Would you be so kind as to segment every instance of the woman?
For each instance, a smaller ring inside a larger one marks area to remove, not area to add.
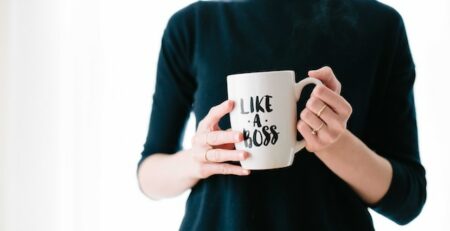
[[[163,36],[148,135],[139,165],[138,176],[141,189],[148,197],[155,199],[175,196],[192,188],[180,230],[374,230],[369,207],[399,224],[406,224],[418,215],[426,199],[425,171],[419,158],[413,89],[415,70],[402,19],[394,9],[375,1],[258,0],[227,2],[197,2],[177,12],[170,20]],[[291,167],[281,169],[249,171],[234,163],[249,157],[249,153],[234,150],[234,144],[243,140],[242,133],[230,130],[228,114],[235,104],[227,99],[226,76],[230,74],[271,70],[295,70],[298,80],[307,75],[322,81],[324,86],[314,88],[304,107],[297,109],[300,116],[297,129],[307,142],[306,150],[300,151]],[[181,151],[180,142],[188,115],[192,110],[197,118],[197,131],[192,140],[192,148]]]

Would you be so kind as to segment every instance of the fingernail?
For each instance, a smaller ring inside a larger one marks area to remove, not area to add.
[[[234,102],[233,100],[227,100],[227,104],[229,107],[233,106]]]
[[[241,155],[241,159],[246,159],[248,157],[247,152],[242,152]]]
[[[251,172],[249,170],[245,169],[244,170],[243,168],[242,173],[247,175]]]

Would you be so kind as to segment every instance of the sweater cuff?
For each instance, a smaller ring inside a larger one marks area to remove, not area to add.
[[[403,223],[400,217],[401,211],[406,199],[406,193],[408,190],[407,180],[407,176],[404,170],[401,165],[396,160],[388,159],[392,167],[393,173],[391,182],[388,190],[381,200],[374,204],[370,205],[371,208],[377,212],[389,218],[399,224]]]

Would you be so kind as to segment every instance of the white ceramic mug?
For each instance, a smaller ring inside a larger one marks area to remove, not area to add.
[[[295,71],[279,71],[248,73],[229,75],[227,78],[228,98],[235,102],[235,106],[230,115],[231,126],[233,130],[244,132],[244,141],[240,142],[235,145],[237,150],[244,150],[250,153],[250,157],[240,163],[244,169],[269,169],[287,167],[292,165],[295,153],[305,147],[305,140],[297,141],[296,137],[297,131],[296,127],[297,121],[296,104],[300,97],[302,89],[308,84],[314,84],[319,85],[323,83],[314,78],[306,78],[296,83],[295,80]]]

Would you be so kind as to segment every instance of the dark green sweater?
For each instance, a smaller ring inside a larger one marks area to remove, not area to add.
[[[373,0],[250,0],[229,2],[197,2],[179,11],[171,17],[163,36],[148,134],[141,160],[154,153],[174,153],[180,150],[185,125],[191,111],[195,114],[197,124],[207,113],[209,109],[227,99],[226,75],[247,72],[278,70],[295,70],[297,81],[305,77],[307,71],[327,65],[331,66],[342,85],[342,96],[353,106],[353,113],[348,123],[348,129],[374,151],[389,160],[393,168],[393,177],[387,194],[375,205],[367,205],[348,185],[325,166],[315,155],[304,150],[297,154],[292,166],[284,169],[254,171],[248,176],[215,175],[201,181],[193,187],[188,200],[180,230],[373,230],[373,222],[368,211],[369,207],[399,224],[406,224],[418,215],[426,199],[426,186],[425,171],[420,162],[413,90],[415,70],[402,18],[394,9]],[[227,115],[219,124],[223,130],[231,127]],[[302,97],[298,111],[302,109],[307,97]]]

